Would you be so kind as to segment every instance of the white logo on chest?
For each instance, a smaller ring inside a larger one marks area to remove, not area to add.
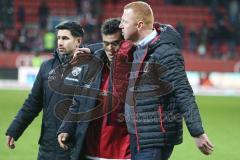
[[[75,76],[79,75],[82,69],[83,68],[78,67],[74,67],[72,71],[72,75]]]

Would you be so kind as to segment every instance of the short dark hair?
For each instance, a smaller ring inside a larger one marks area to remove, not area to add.
[[[72,21],[65,21],[61,23],[56,26],[55,28],[58,32],[58,30],[61,30],[65,29],[70,31],[72,35],[72,36],[77,37],[83,37],[84,33],[84,31],[81,25],[76,22]]]
[[[113,34],[119,32],[121,32],[121,28],[119,28],[119,26],[121,22],[122,21],[118,18],[108,18],[110,19],[106,19],[103,23],[101,27],[101,33],[105,35]]]

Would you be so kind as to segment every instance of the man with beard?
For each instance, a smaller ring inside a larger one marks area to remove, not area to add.
[[[39,145],[38,160],[70,160],[70,152],[63,149],[59,147],[56,137],[57,132],[61,123],[61,120],[57,119],[54,114],[54,106],[61,100],[68,98],[72,99],[72,95],[65,95],[51,89],[48,82],[48,78],[55,68],[59,67],[61,68],[71,60],[73,56],[74,52],[79,52],[79,46],[81,45],[84,32],[81,26],[75,22],[67,21],[60,24],[56,26],[57,36],[57,49],[55,53],[53,58],[43,63],[41,66],[31,91],[28,97],[25,101],[23,105],[7,130],[6,134],[7,138],[7,144],[9,148],[14,149],[15,147],[15,143],[25,130],[38,115],[42,110],[43,112],[41,130]],[[64,80],[64,84],[78,85],[78,75],[69,74]]]

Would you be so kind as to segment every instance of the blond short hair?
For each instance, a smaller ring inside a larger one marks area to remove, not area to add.
[[[143,21],[147,26],[152,27],[154,22],[154,18],[152,9],[149,4],[148,4],[145,2],[139,1],[135,1],[137,2],[132,2],[124,6],[124,9],[132,9],[135,14],[135,15],[137,19],[137,21]]]

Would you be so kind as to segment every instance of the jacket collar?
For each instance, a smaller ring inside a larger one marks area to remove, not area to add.
[[[158,34],[156,30],[154,29],[152,32],[143,39],[136,44],[137,46],[137,48],[145,48],[157,35]]]

